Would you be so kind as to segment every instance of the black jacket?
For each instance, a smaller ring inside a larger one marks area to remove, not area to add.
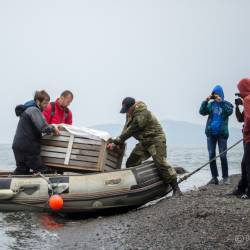
[[[40,154],[40,149],[41,147],[40,140],[43,133],[49,134],[53,132],[53,127],[50,125],[48,125],[43,116],[39,107],[34,104],[33,106],[18,105],[16,108],[16,115],[20,117],[13,142],[12,146],[13,150],[22,151],[20,152],[31,154]]]

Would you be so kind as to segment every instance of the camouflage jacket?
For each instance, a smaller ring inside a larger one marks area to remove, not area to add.
[[[165,134],[157,118],[148,110],[146,105],[142,102],[137,102],[135,105],[134,112],[133,110],[132,114],[128,115],[127,118],[124,128],[121,135],[120,134],[119,139],[123,142],[128,139],[128,138],[133,137],[143,144],[148,145],[153,144],[157,142],[166,142],[166,139]]]

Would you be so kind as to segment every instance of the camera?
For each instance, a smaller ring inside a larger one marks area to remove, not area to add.
[[[216,96],[214,92],[212,92],[211,95],[211,100],[215,100],[216,98]]]
[[[235,96],[239,98],[236,98],[235,100],[235,104],[236,106],[243,105],[243,101],[240,94],[239,93],[235,93]]]

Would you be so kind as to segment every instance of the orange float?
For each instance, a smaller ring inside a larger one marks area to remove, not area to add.
[[[63,202],[64,204],[62,197],[60,195],[56,194],[54,195],[52,195],[49,200],[49,206],[53,211],[57,211],[61,210],[62,206],[63,208]]]

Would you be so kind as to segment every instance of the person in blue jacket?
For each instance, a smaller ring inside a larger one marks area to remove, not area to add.
[[[206,126],[207,144],[209,155],[209,159],[212,160],[216,155],[216,146],[218,143],[219,151],[220,153],[224,152],[227,148],[227,141],[229,137],[228,125],[229,117],[233,112],[233,105],[229,102],[224,100],[224,92],[221,86],[217,84],[214,88],[211,95],[206,98],[206,100],[202,102],[199,113],[204,116],[208,116],[208,118]],[[220,156],[221,161],[223,182],[225,184],[230,184],[228,177],[228,167],[227,154],[225,153]],[[218,176],[218,171],[217,167],[216,160],[215,160],[210,163],[210,166],[212,177],[211,181],[208,183],[219,185]]]

